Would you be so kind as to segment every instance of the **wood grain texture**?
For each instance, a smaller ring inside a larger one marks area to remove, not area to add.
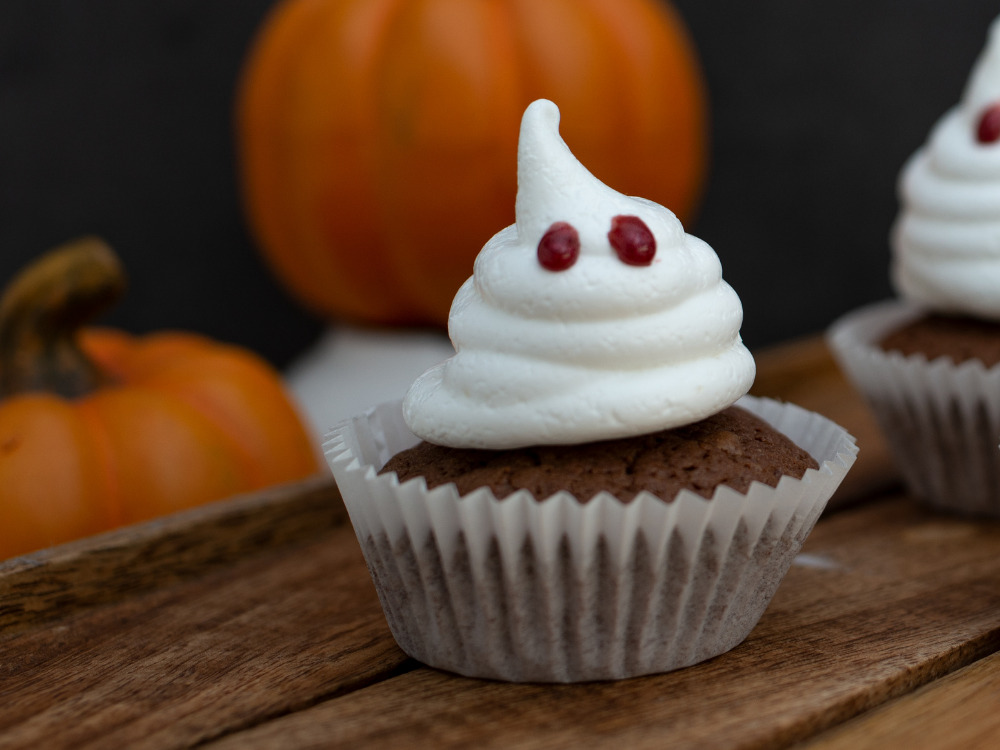
[[[184,748],[298,710],[400,672],[410,663],[391,638],[351,528],[347,526],[327,531],[310,543],[266,553],[187,581],[168,585],[108,605],[82,610],[54,624],[0,640],[0,748]]]
[[[822,337],[814,336],[770,347],[754,353],[757,366],[757,375],[751,393],[790,402],[823,415],[843,426],[855,437],[860,450],[856,463],[827,506],[832,509],[843,507],[897,487],[901,478],[892,463],[886,442],[868,406],[842,374]]]
[[[844,727],[845,734],[871,720],[889,736],[922,710],[913,700],[974,705],[974,693],[996,690],[986,659],[981,672],[974,662],[1000,649],[1000,524],[974,523],[933,515],[899,494],[884,494],[896,479],[876,426],[818,338],[759,354],[756,393],[799,403],[845,425],[858,439],[862,454],[848,479],[861,472],[837,512],[822,518],[758,626],[742,646],[707,663],[669,674],[612,683],[560,686],[516,685],[466,679],[421,667],[401,653],[391,637],[337,490],[328,478],[285,486],[0,563],[0,748],[247,748],[404,746],[537,748],[614,746],[643,747],[782,748],[807,739],[851,743],[830,729],[899,696],[909,696]],[[920,697],[971,674],[975,685],[929,699]],[[969,671],[941,678],[972,663]]]
[[[82,608],[112,601],[193,576],[260,551],[295,542],[346,521],[346,513],[332,480],[326,474],[306,481],[279,486],[5,561],[0,561],[0,635],[26,629]],[[861,445],[860,457],[830,505],[836,507],[866,497],[894,482],[896,475],[888,459],[882,438],[861,400],[844,380],[821,338],[816,337],[757,352],[758,374],[753,392],[793,402],[824,414],[849,429]]]
[[[993,654],[965,668],[826,733],[802,746],[802,750],[882,750],[886,748],[905,748],[909,750],[968,750],[972,748],[992,748],[1000,744],[1000,712],[996,709],[1000,703],[1000,654]]]
[[[322,476],[237,497],[139,525],[132,526],[5,561],[0,561],[0,637],[64,616],[79,609],[116,600],[194,576],[272,548],[311,538],[347,520],[346,511],[331,477]]]
[[[820,522],[758,627],[740,647],[711,661],[669,674],[618,682],[560,686],[520,685],[465,679],[423,667],[213,743],[212,748],[342,747],[529,748],[572,747],[783,748],[962,666],[1000,647],[1000,590],[999,525],[975,524],[932,516],[904,498],[843,511]]]

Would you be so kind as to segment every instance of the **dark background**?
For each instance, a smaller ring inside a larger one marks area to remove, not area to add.
[[[304,311],[272,280],[248,237],[239,202],[233,142],[233,98],[240,64],[271,0],[87,0],[5,0],[0,5],[0,282],[44,249],[78,235],[96,233],[110,240],[130,272],[131,294],[104,321],[139,333],[166,327],[190,329],[248,346],[282,367],[316,340],[325,324]],[[895,179],[903,160],[923,142],[932,123],[957,101],[998,6],[985,0],[843,0],[835,4],[796,0],[675,0],[698,46],[709,85],[712,111],[712,169],[700,216],[688,229],[708,241],[722,258],[725,275],[745,303],[744,338],[752,348],[822,330],[833,318],[851,307],[889,295],[886,237],[896,210]]]

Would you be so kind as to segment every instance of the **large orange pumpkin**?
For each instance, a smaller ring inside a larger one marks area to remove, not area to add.
[[[563,115],[563,137],[585,165],[611,187],[667,205],[683,220],[690,218],[700,193],[706,162],[706,114],[702,79],[693,49],[680,19],[665,0],[283,0],[266,21],[245,67],[238,114],[242,176],[249,219],[262,250],[279,276],[306,305],[325,316],[373,323],[444,325],[454,292],[471,273],[474,256],[493,233],[512,222],[516,179],[516,144],[520,116],[529,102],[542,97],[555,101]]]
[[[301,478],[319,470],[311,443],[274,370],[251,352],[188,333],[165,333],[136,338],[114,330],[78,330],[80,324],[116,298],[123,285],[118,260],[102,242],[86,240],[60,248],[30,267],[8,287],[0,304],[0,559],[283,481]]]

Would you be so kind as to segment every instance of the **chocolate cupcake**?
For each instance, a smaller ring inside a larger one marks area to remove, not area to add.
[[[907,161],[900,178],[901,211],[891,233],[891,277],[899,299],[856,310],[833,324],[828,339],[845,372],[870,403],[909,490],[932,508],[973,516],[1000,518],[1000,275],[1000,19],[990,29],[987,47],[975,64],[961,102],[938,121],[925,144]]]
[[[404,651],[429,665],[471,676],[509,680],[558,682],[613,679],[665,671],[708,659],[739,644],[755,625],[828,499],[854,460],[856,449],[850,436],[828,420],[793,406],[744,396],[754,378],[754,361],[738,337],[743,312],[736,293],[722,280],[719,259],[707,244],[685,233],[674,215],[655,203],[618,194],[598,181],[574,158],[558,134],[558,109],[542,99],[525,110],[519,144],[516,222],[487,243],[453,305],[449,329],[457,354],[418,378],[402,403],[382,405],[336,429],[325,446],[394,636]]]

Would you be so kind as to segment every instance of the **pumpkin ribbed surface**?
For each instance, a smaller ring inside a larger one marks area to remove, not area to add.
[[[555,101],[564,114],[566,142],[600,179],[621,192],[648,197],[689,220],[699,197],[705,171],[707,118],[701,73],[685,28],[669,3],[656,0],[284,0],[267,19],[245,66],[238,112],[241,174],[249,220],[264,254],[279,277],[303,303],[323,316],[375,323],[444,325],[454,293],[471,272],[475,255],[492,234],[513,221],[518,123],[526,104],[541,97]]]

